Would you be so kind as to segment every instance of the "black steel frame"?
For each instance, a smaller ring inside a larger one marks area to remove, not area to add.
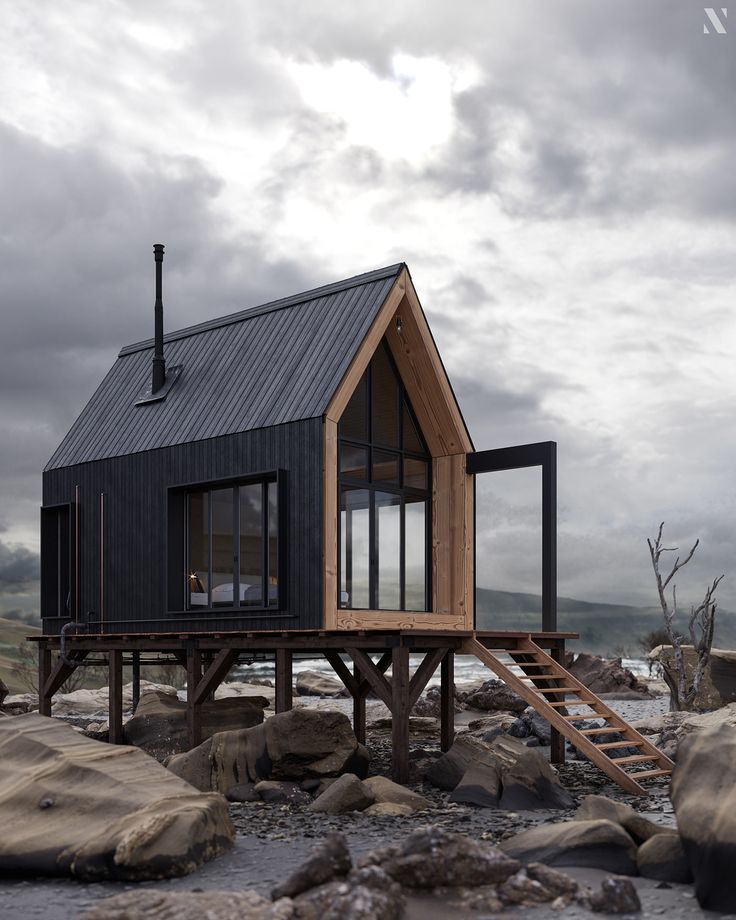
[[[375,491],[400,496],[400,541],[399,552],[400,602],[399,611],[404,611],[406,602],[405,593],[406,572],[405,567],[405,499],[413,497],[425,501],[425,610],[431,610],[432,587],[431,582],[431,551],[432,519],[431,508],[432,482],[432,459],[401,377],[386,343],[383,339],[378,347],[383,349],[397,381],[398,447],[394,448],[377,444],[373,440],[373,397],[372,360],[366,370],[368,380],[367,393],[367,414],[368,440],[341,436],[338,429],[338,517],[337,526],[338,548],[341,546],[341,524],[342,486],[364,490],[368,493],[369,533],[369,609],[389,609],[377,607],[377,584],[379,559],[373,495]],[[345,476],[340,470],[340,447],[342,443],[366,449],[367,453],[367,480]],[[372,479],[374,451],[394,454],[398,459],[399,476],[398,485]],[[404,484],[404,457],[421,460],[427,463],[427,489],[417,489]],[[410,451],[404,448],[404,401],[425,452]],[[337,607],[341,606],[341,585],[342,581],[341,554],[338,550]],[[351,569],[351,559],[346,557],[346,568]]]
[[[466,473],[475,475],[483,473],[542,466],[542,629],[546,632],[554,632],[557,628],[557,497],[556,493],[557,445],[553,440],[505,448],[468,453],[466,457]]]

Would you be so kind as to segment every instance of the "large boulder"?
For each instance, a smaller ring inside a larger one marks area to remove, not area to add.
[[[298,673],[296,681],[296,693],[301,696],[311,696],[333,698],[349,696],[348,692],[341,681],[315,671],[307,670]]]
[[[68,724],[32,713],[0,721],[0,875],[70,875],[87,880],[110,879],[139,880],[184,875],[230,847],[235,837],[225,800],[219,795],[200,793],[135,747],[107,745],[89,739]]]
[[[288,878],[273,889],[272,896],[274,900],[284,897],[295,897],[305,891],[348,874],[352,868],[352,860],[344,835],[339,833],[330,833],[321,844],[317,846],[311,856],[294,871]]]
[[[705,711],[719,708],[727,704],[736,702],[736,651],[712,648],[698,691],[692,703],[692,709],[696,711]],[[649,659],[658,662],[662,667],[663,677],[670,690],[671,697],[676,698],[679,675],[676,664],[674,649],[669,645],[655,647],[649,654]],[[689,685],[692,681],[698,661],[698,654],[692,646],[682,646],[685,663],[686,679]]]
[[[370,867],[351,871],[345,879],[335,880],[308,890],[293,900],[293,920],[400,920],[404,918],[405,902],[401,887],[379,868]]]
[[[440,788],[453,790],[449,800],[458,803],[513,810],[547,808],[571,808],[574,801],[560,784],[558,777],[542,755],[511,736],[500,735],[489,743],[467,734],[460,734],[448,752],[432,764],[426,775],[429,781]]]
[[[519,870],[520,863],[486,841],[480,841],[433,826],[427,826],[414,831],[399,843],[380,848],[369,854],[360,861],[360,866],[378,866],[392,878],[406,888],[423,889],[464,886],[471,887],[501,883]]]
[[[249,682],[233,681],[223,682],[216,690],[214,696],[216,700],[232,697],[257,697],[266,698],[273,707],[275,700],[275,688],[265,681],[256,681],[252,680]]]
[[[292,901],[288,900],[273,902],[251,889],[236,891],[217,890],[176,892],[148,888],[130,891],[100,900],[92,907],[80,915],[80,920],[174,920],[260,920],[291,920],[294,916]]]
[[[308,807],[308,811],[335,815],[363,810],[375,803],[375,797],[367,786],[356,776],[350,773],[345,773],[327,788]]]
[[[693,881],[687,859],[678,834],[674,831],[670,833],[657,834],[640,845],[637,854],[637,865],[641,876],[661,881],[687,884]]]
[[[411,812],[423,810],[432,807],[431,801],[415,792],[384,777],[376,776],[365,780],[363,784],[373,797],[376,804],[382,805],[386,804],[407,806]]]
[[[734,868],[736,857],[736,732],[731,727],[722,726],[703,731],[684,740],[681,745],[671,784],[671,794],[683,846],[695,883],[697,900],[704,909],[732,912],[736,909],[736,874]]]
[[[300,707],[273,716],[261,724],[247,729],[217,733],[190,752],[173,756],[168,764],[170,770],[200,789],[225,792],[235,785],[248,781],[256,782],[263,779],[294,779],[335,777],[347,772],[356,773],[360,778],[367,776],[369,757],[365,748],[358,744],[347,716],[339,711],[309,709]]]
[[[553,867],[572,866],[596,868],[623,875],[637,875],[636,853],[638,849],[629,835],[618,823],[602,819],[586,821],[574,821],[541,825],[522,832],[502,842],[499,847],[507,854],[523,863],[540,862]]]
[[[109,688],[105,686],[94,690],[86,689],[80,689],[64,694],[54,695],[52,707],[52,715],[59,717],[74,716],[107,718],[109,707]],[[147,690],[154,690],[175,698],[177,694],[176,688],[170,686],[141,680],[140,685],[141,697]],[[133,710],[133,683],[128,683],[123,686],[122,700],[124,713]]]
[[[632,723],[633,727],[642,734],[649,736],[652,742],[669,757],[673,760],[677,759],[679,746],[685,738],[710,730],[722,727],[736,731],[736,703],[731,703],[717,710],[702,713],[690,712],[671,712]]]
[[[187,703],[161,690],[148,689],[142,694],[134,715],[124,726],[124,740],[129,744],[135,745],[161,761],[174,754],[188,750]],[[250,727],[263,723],[263,709],[270,704],[265,697],[242,697],[236,696],[204,702],[201,707],[202,735],[205,740],[217,732],[236,730]]]
[[[2,679],[0,677],[0,708],[2,708],[4,702],[9,693],[9,689]]]
[[[587,795],[583,800],[572,819],[576,821],[589,821],[603,819],[619,824],[629,835],[638,846],[653,837],[659,835],[671,835],[676,833],[673,829],[656,824],[645,818],[628,805],[597,795]]]
[[[504,711],[519,714],[526,709],[527,703],[503,682],[496,679],[489,679],[483,683],[481,687],[467,695],[464,702],[466,707],[483,711]]]
[[[651,696],[646,685],[640,681],[630,670],[623,667],[621,658],[607,659],[581,652],[566,669],[594,693],[612,698],[639,699],[647,699]]]

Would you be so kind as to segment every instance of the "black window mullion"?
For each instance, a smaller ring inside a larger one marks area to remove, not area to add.
[[[376,523],[375,490],[372,486],[368,490],[369,512],[369,609],[378,609],[378,593],[377,589],[378,571],[378,530]]]
[[[268,528],[268,487],[267,482],[262,482],[261,487],[262,494],[261,537],[262,561],[262,607],[268,607],[269,587]]]
[[[233,538],[234,542],[233,549],[233,607],[240,607],[240,501],[239,486],[233,487]]]
[[[208,599],[207,607],[212,608],[213,556],[213,536],[212,525],[213,521],[212,508],[213,504],[212,499],[212,490],[207,491],[208,538],[208,580],[207,591]]]
[[[402,495],[400,502],[400,550],[399,563],[400,585],[400,610],[406,609],[405,594],[406,571],[405,560],[405,510],[406,504],[405,499]]]

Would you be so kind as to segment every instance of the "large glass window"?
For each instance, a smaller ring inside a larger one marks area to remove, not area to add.
[[[344,608],[424,611],[429,609],[429,575],[431,460],[412,409],[386,343],[382,341],[345,410],[339,424],[340,509],[339,528],[339,606]]]
[[[186,599],[188,609],[249,607],[254,608],[277,607],[279,603],[278,536],[278,490],[276,481],[259,481],[188,492],[186,504],[187,563]]]

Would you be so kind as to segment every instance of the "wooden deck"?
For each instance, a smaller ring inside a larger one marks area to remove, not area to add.
[[[166,655],[180,663],[187,673],[189,739],[192,748],[202,741],[201,705],[219,686],[242,655],[267,653],[275,655],[276,713],[292,708],[293,656],[304,652],[324,656],[353,698],[353,728],[359,741],[365,743],[366,697],[371,690],[392,712],[393,775],[397,782],[407,782],[409,771],[409,714],[433,675],[440,668],[440,739],[442,751],[449,749],[454,739],[454,655],[472,654],[549,721],[552,729],[551,760],[556,763],[564,762],[566,737],[627,791],[644,794],[640,779],[671,773],[672,763],[564,669],[565,640],[577,638],[577,633],[551,632],[404,630],[386,630],[228,631],[208,633],[67,634],[63,658],[59,635],[34,637],[39,644],[40,712],[50,716],[53,695],[74,670],[88,659],[103,660],[110,672],[109,737],[111,744],[123,742],[122,707],[123,668],[130,667],[135,677],[141,653]],[[642,752],[634,758],[613,758],[605,752],[612,746],[595,745],[595,733],[618,731],[626,738],[617,747],[636,747]],[[574,723],[583,719],[602,719],[608,726],[597,730],[578,730]],[[419,653],[425,657],[411,675],[408,656]],[[646,763],[655,768],[632,773],[626,767]],[[591,710],[586,714],[568,714],[568,709],[583,706]],[[343,660],[341,652],[352,661],[352,669]]]

